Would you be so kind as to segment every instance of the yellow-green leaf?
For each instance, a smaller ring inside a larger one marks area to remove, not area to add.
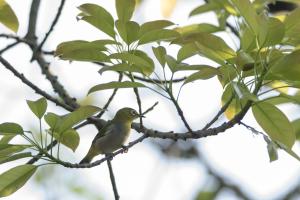
[[[138,36],[140,28],[138,23],[137,23],[133,21],[123,21],[117,20],[116,23],[116,27],[120,35],[123,40],[124,41],[129,45],[133,42],[137,40],[138,40]]]
[[[73,129],[69,129],[65,131],[60,133],[53,131],[55,132],[51,132],[51,130],[47,131],[48,133],[48,134],[52,135],[53,133],[53,137],[62,144],[69,148],[70,148],[74,153],[77,148],[79,144],[80,140],[80,139],[79,135],[77,131]]]
[[[220,73],[217,68],[215,68],[207,66],[200,67],[203,69],[201,69],[197,72],[193,73],[192,75],[188,76],[184,82],[184,84],[186,84],[193,81],[198,80],[206,80],[211,78],[219,74],[220,74]]]
[[[195,8],[191,11],[189,15],[190,17],[196,15],[204,13],[210,11],[218,10],[221,9],[221,6],[217,4],[212,1],[213,2],[205,3],[202,5]]]
[[[20,152],[30,147],[32,147],[32,145],[21,145],[5,144],[0,144],[0,157],[7,156],[8,156],[15,153]]]
[[[97,85],[92,87],[88,92],[88,94],[98,91],[109,89],[122,88],[132,88],[141,87],[145,87],[145,85],[141,83],[135,82],[125,81],[123,82],[111,82]]]
[[[32,112],[40,119],[42,118],[46,111],[47,107],[47,102],[45,98],[43,97],[35,101],[33,101],[27,100],[27,103]]]
[[[158,60],[162,67],[164,67],[166,62],[165,58],[166,54],[166,50],[163,46],[160,46],[156,47],[152,47],[153,52],[157,60]]]
[[[31,157],[32,157],[32,154],[29,152],[24,152],[26,153],[22,153],[11,155],[10,157],[10,155],[2,157],[0,157],[0,164],[1,164],[13,161],[24,158]]]
[[[105,51],[106,49],[105,44],[110,44],[114,43],[109,40],[98,40],[90,42],[81,40],[75,40],[73,41],[64,42],[58,45],[55,54],[57,57],[58,55],[60,59],[66,60],[87,61],[93,62],[96,61],[100,62],[107,61],[107,56],[101,51]]]
[[[144,35],[146,33],[150,31],[158,30],[174,25],[174,23],[170,21],[166,20],[157,20],[153,21],[150,21],[143,24],[141,26],[139,34],[140,37]]]
[[[94,26],[100,30],[113,38],[115,37],[114,26],[114,20],[110,13],[106,11],[103,7],[100,6],[95,4],[91,4],[87,3],[88,4],[84,4],[78,7],[82,12],[78,15],[79,19],[83,20],[89,23]]]
[[[116,5],[115,5],[118,17],[119,20],[124,21],[129,21],[131,18],[133,14],[135,8],[135,4],[136,4],[135,0],[116,0]]]
[[[11,195],[13,193],[22,187],[35,172],[37,168],[37,166],[33,165],[25,164],[27,165],[21,165],[8,170],[0,175],[0,197],[3,197]]]
[[[175,30],[181,34],[182,36],[186,36],[197,33],[201,32],[212,33],[217,32],[222,30],[221,28],[211,24],[205,23],[201,23],[203,24],[194,24],[181,27],[176,28],[173,30]]]
[[[293,126],[292,125],[286,116],[277,108],[273,105],[269,103],[264,102],[260,102],[252,106],[252,111],[255,118],[258,123],[263,129],[270,137],[271,139],[281,143],[285,145],[289,148],[292,148],[296,138]]]
[[[23,134],[23,129],[19,124],[10,122],[7,122],[0,124],[0,135],[12,135]]]
[[[142,35],[140,39],[139,40],[139,45],[140,45],[153,42],[157,42],[174,39],[175,38],[180,36],[180,35],[177,31],[173,30],[163,29],[160,29],[156,30],[150,31]]]
[[[9,5],[5,0],[0,0],[0,23],[4,24],[6,27],[10,29],[16,33],[18,30],[19,26],[19,22],[17,17],[12,9]]]

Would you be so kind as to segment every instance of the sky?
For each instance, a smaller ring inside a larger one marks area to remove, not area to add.
[[[236,126],[217,136],[209,137],[195,141],[205,158],[215,170],[229,178],[230,182],[240,185],[242,189],[256,199],[265,200],[273,199],[286,191],[299,180],[299,162],[280,150],[278,162],[269,163],[266,144],[260,136],[253,135],[250,131],[240,126]],[[166,159],[152,144],[158,141],[150,139],[131,148],[128,153],[116,157],[113,161],[114,171],[117,177],[117,183],[121,199],[128,200],[158,200],[165,199],[180,200],[191,199],[196,195],[197,189],[207,186],[206,172],[201,164],[195,160]],[[0,65],[0,122],[13,121],[21,124],[28,129],[37,128],[37,124],[34,117],[27,107],[25,99],[34,100],[40,97]],[[179,102],[183,109],[193,129],[200,129],[220,109],[220,98],[222,94],[222,89],[217,79],[213,78],[207,81],[197,81],[182,90]],[[104,7],[115,17],[114,1],[84,0],[67,1],[60,20],[45,46],[46,50],[53,50],[60,42],[77,39],[92,40],[100,39],[106,36],[88,24],[76,21],[76,16],[79,12],[77,7],[84,3],[97,3]],[[69,92],[78,99],[86,99],[86,91],[92,86],[101,82],[107,82],[118,78],[114,73],[108,72],[100,77],[98,73],[99,67],[94,65],[82,62],[68,62],[49,57],[51,71],[56,74]],[[66,192],[59,183],[69,179],[75,182],[91,191],[101,193],[104,199],[112,199],[113,197],[107,166],[104,164],[91,169],[65,169],[59,166],[55,167],[56,172],[57,184],[50,183],[47,193],[58,193],[61,199],[81,199],[75,196],[63,196]],[[175,108],[166,100],[148,90],[142,90],[142,97],[144,110],[159,100],[159,105],[145,118],[145,126],[164,131],[172,130],[185,131],[182,123],[178,117]],[[41,74],[36,63],[29,63],[31,52],[26,45],[21,45],[2,55],[36,84],[53,94],[50,85]],[[169,19],[180,26],[188,24],[204,22],[215,24],[216,20],[212,14],[204,15],[188,19],[188,12],[202,2],[195,0],[185,1],[181,0],[178,4]],[[81,136],[81,142],[75,154],[66,149],[62,159],[77,162],[84,156],[96,132],[93,127],[87,127],[80,130]],[[37,35],[43,36],[51,23],[60,1],[42,1],[39,20],[37,26]],[[148,0],[139,7],[133,18],[140,23],[163,18],[160,11],[159,0]],[[32,179],[21,189],[9,197],[3,199],[8,200],[29,199],[33,200],[46,199],[45,190]],[[20,21],[20,28],[18,35],[22,36],[26,33],[28,16],[31,1],[27,0],[20,1],[8,0],[9,3],[15,11]],[[125,89],[120,92],[104,117],[109,120],[115,111],[125,106],[137,108],[134,94]],[[112,91],[103,91],[89,97],[96,106],[102,107]],[[295,113],[300,110],[297,106],[284,106],[282,107],[291,119],[298,117]],[[261,129],[255,122],[250,111],[243,121],[261,131]],[[231,47],[236,49],[236,41],[225,33],[220,34]],[[0,173],[11,167],[25,162],[21,161],[14,163],[0,165]],[[62,113],[66,112],[50,103],[48,111]],[[231,192],[224,192],[220,200],[233,199]],[[193,57],[187,61],[194,64],[199,64],[199,57]],[[167,50],[175,56],[178,48],[170,46]],[[138,137],[139,133],[133,132],[129,140],[131,141]],[[4,26],[0,25],[0,32],[10,33]],[[216,65],[207,60],[201,59],[201,64],[207,64]],[[294,150],[300,152],[299,145],[295,143]],[[6,41],[1,40],[0,47],[4,47]],[[150,52],[150,46],[143,49]]]

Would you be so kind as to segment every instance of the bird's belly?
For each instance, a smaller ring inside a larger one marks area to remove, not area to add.
[[[128,137],[128,135],[123,135],[121,134],[117,135],[113,134],[109,134],[109,135],[104,136],[102,140],[98,142],[97,143],[96,145],[100,147],[101,151],[100,153],[104,154],[109,153],[111,153],[120,148],[126,141]]]

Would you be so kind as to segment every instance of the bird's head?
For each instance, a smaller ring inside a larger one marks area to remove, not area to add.
[[[123,108],[117,111],[116,116],[115,114],[114,120],[121,121],[130,121],[130,122],[140,117],[144,117],[145,116],[141,115],[135,110],[131,108],[126,107],[124,108]]]

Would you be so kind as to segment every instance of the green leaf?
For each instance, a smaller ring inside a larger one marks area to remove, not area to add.
[[[233,98],[231,101],[231,102],[225,112],[225,115],[227,118],[229,120],[233,119],[235,116],[236,115],[240,112],[242,107],[246,104],[246,100],[244,99],[239,99],[235,93],[235,91],[232,84],[228,84],[225,88],[224,92],[223,92],[221,100],[222,106],[224,106],[233,96]]]
[[[30,147],[32,147],[32,145],[20,145],[4,144],[0,144],[0,157],[7,156],[8,156],[15,153],[22,151]]]
[[[176,68],[180,63],[176,61],[176,59],[169,55],[166,55],[165,58],[167,64],[172,73],[174,73]]]
[[[84,4],[78,7],[82,12],[78,15],[80,18],[80,19],[85,21],[89,23],[94,26],[100,30],[113,38],[115,37],[114,26],[114,20],[110,13],[108,12],[102,7],[98,5],[94,4]]]
[[[292,125],[294,128],[296,135],[297,140],[300,140],[300,119],[295,119],[297,120],[292,121]]]
[[[294,130],[292,125],[286,116],[277,108],[271,104],[269,103],[264,102],[260,102],[252,106],[252,111],[255,118],[258,123],[263,129],[271,138],[271,139],[279,142],[285,145],[290,149],[293,145],[296,139]]]
[[[12,135],[23,134],[23,129],[19,124],[10,122],[7,122],[0,124],[0,135]]]
[[[18,31],[19,25],[18,19],[11,7],[7,4],[5,0],[0,0],[0,23],[1,23],[16,33]]]
[[[237,95],[239,99],[243,99],[248,100],[255,102],[259,100],[258,99],[257,96],[251,93],[246,85],[240,82],[231,82],[232,85],[234,90],[235,90],[235,94]]]
[[[170,40],[180,36],[180,35],[177,31],[173,30],[163,29],[158,29],[160,30],[156,30],[150,31],[146,33],[142,36],[141,37],[139,41],[139,45],[140,45],[153,42],[158,42],[166,40]]]
[[[300,50],[295,50],[295,51],[291,53],[284,56],[280,59],[272,66],[271,67],[270,73],[272,73],[268,75],[273,75],[278,78],[276,79],[282,80],[295,81],[299,81],[300,73]]]
[[[198,70],[196,71],[202,70],[206,70],[208,68],[214,68],[208,65],[190,65],[183,63],[182,63],[176,67],[174,71],[174,72],[181,71],[193,71]]]
[[[153,52],[157,60],[158,60],[162,67],[164,67],[166,62],[165,58],[166,54],[166,50],[163,46],[160,46],[156,47],[152,47]]]
[[[259,40],[260,47],[264,47],[273,46],[280,43],[283,39],[285,33],[285,29],[284,25],[281,21],[276,18],[269,18],[267,21],[265,26],[263,27],[261,27],[261,29],[265,29],[267,31],[263,31],[259,32],[261,33],[258,38]]]
[[[254,60],[251,56],[251,55],[241,50],[237,54],[236,60],[236,64],[239,70],[242,71],[246,71],[250,70],[254,68],[254,65],[255,61]]]
[[[141,26],[139,34],[140,37],[147,33],[151,31],[158,30],[160,30],[167,27],[174,25],[174,23],[170,21],[166,20],[156,20],[154,21],[150,21],[143,24]]]
[[[151,58],[148,57],[145,53],[141,51],[136,50],[128,53],[126,52],[111,54],[109,57],[112,59],[116,59],[121,60],[127,62],[130,64],[135,65],[141,68],[143,74],[144,73],[145,75],[149,75],[153,72],[154,68],[154,64]]]
[[[205,32],[206,33],[212,33],[217,32],[222,30],[221,28],[211,24],[203,23],[201,24],[194,24],[181,27],[176,28],[173,30],[175,30],[181,34],[184,37],[192,34]]]
[[[13,161],[24,158],[31,157],[32,157],[32,154],[29,152],[24,152],[26,153],[22,153],[11,155],[13,156],[8,156],[0,157],[0,164],[1,164]]]
[[[256,37],[249,27],[246,26],[242,24],[241,27],[241,45],[241,49],[245,51],[246,52],[251,52],[256,46]]]
[[[278,160],[278,156],[277,145],[272,142],[270,142],[267,144],[267,148],[270,161],[271,162]]]
[[[220,73],[217,68],[215,68],[207,66],[203,66],[201,70],[197,72],[192,74],[193,75],[188,76],[184,82],[184,84],[186,84],[196,80],[206,80],[211,78],[215,76],[220,74]]]
[[[53,137],[62,144],[69,148],[70,148],[74,153],[77,148],[79,144],[80,140],[80,139],[79,135],[77,131],[73,129],[69,129],[65,131],[60,133],[54,131],[53,133]],[[47,132],[51,135],[51,130]]]
[[[62,116],[60,116],[54,113],[48,112],[44,117],[44,118],[46,122],[50,127],[51,129],[55,130],[55,129],[59,124],[60,122],[61,124]]]
[[[231,0],[233,5],[238,13],[241,15],[247,24],[256,35],[258,35],[259,28],[259,24],[257,18],[258,18],[255,10],[253,6],[249,0]]]
[[[123,21],[117,20],[116,23],[116,27],[121,37],[126,43],[128,45],[129,45],[133,42],[138,40],[138,36],[140,28],[138,23],[137,23],[133,21]]]
[[[220,72],[221,75],[218,75],[218,78],[222,86],[225,87],[228,83],[232,81],[237,77],[237,73],[233,66],[229,65],[223,65],[218,68]]]
[[[37,166],[33,165],[25,164],[27,165],[21,165],[8,170],[0,175],[0,197],[3,197],[11,195],[13,193],[22,187],[35,172],[37,168]]]
[[[200,54],[216,62],[221,64],[225,64],[225,60],[227,60],[235,57],[236,56],[236,52],[232,49],[220,38],[212,34],[204,33],[199,33],[184,37],[174,41],[174,43],[178,44],[183,45],[182,49],[180,50],[178,54],[179,60],[181,60],[196,54]],[[185,45],[189,45],[186,48]]]
[[[145,73],[143,72],[143,68],[137,65],[131,65],[124,63],[120,63],[122,64],[118,64],[111,66],[105,66],[101,68],[98,72],[101,74],[106,71],[110,71],[125,72],[135,72],[140,73],[144,75]]]
[[[88,94],[90,94],[94,92],[108,89],[123,88],[132,88],[141,87],[145,87],[145,85],[141,83],[137,82],[123,81],[125,82],[111,82],[97,85],[91,88],[88,92]]]
[[[189,17],[200,14],[210,11],[213,11],[221,9],[221,6],[215,3],[211,2],[209,2],[197,7],[190,12]]]
[[[2,136],[0,141],[0,145],[3,144],[7,144],[17,135],[5,135],[3,136]]]
[[[71,128],[75,125],[93,115],[101,110],[101,109],[95,106],[87,105],[89,106],[82,106],[77,109],[74,111],[64,116],[59,124],[59,126],[55,129],[55,133],[56,132],[59,134],[63,133]]]
[[[131,18],[133,14],[135,7],[135,0],[116,0],[116,8],[117,14],[119,19],[123,21],[129,21]]]
[[[65,60],[87,61],[94,62],[92,61],[99,62],[103,62],[107,60],[107,56],[101,51],[106,51],[107,48],[105,46],[106,44],[110,44],[114,43],[109,40],[98,40],[90,42],[81,40],[76,40],[72,41],[64,42],[58,45],[56,50],[55,52],[55,56],[59,56],[60,59]]]
[[[286,17],[284,22],[285,26],[285,39],[289,45],[290,44],[296,46],[300,43],[300,20],[299,22],[300,14],[300,8],[297,8]]]
[[[47,102],[45,98],[43,97],[35,101],[33,101],[27,100],[27,103],[32,112],[40,119],[42,118],[46,111],[47,107]]]

